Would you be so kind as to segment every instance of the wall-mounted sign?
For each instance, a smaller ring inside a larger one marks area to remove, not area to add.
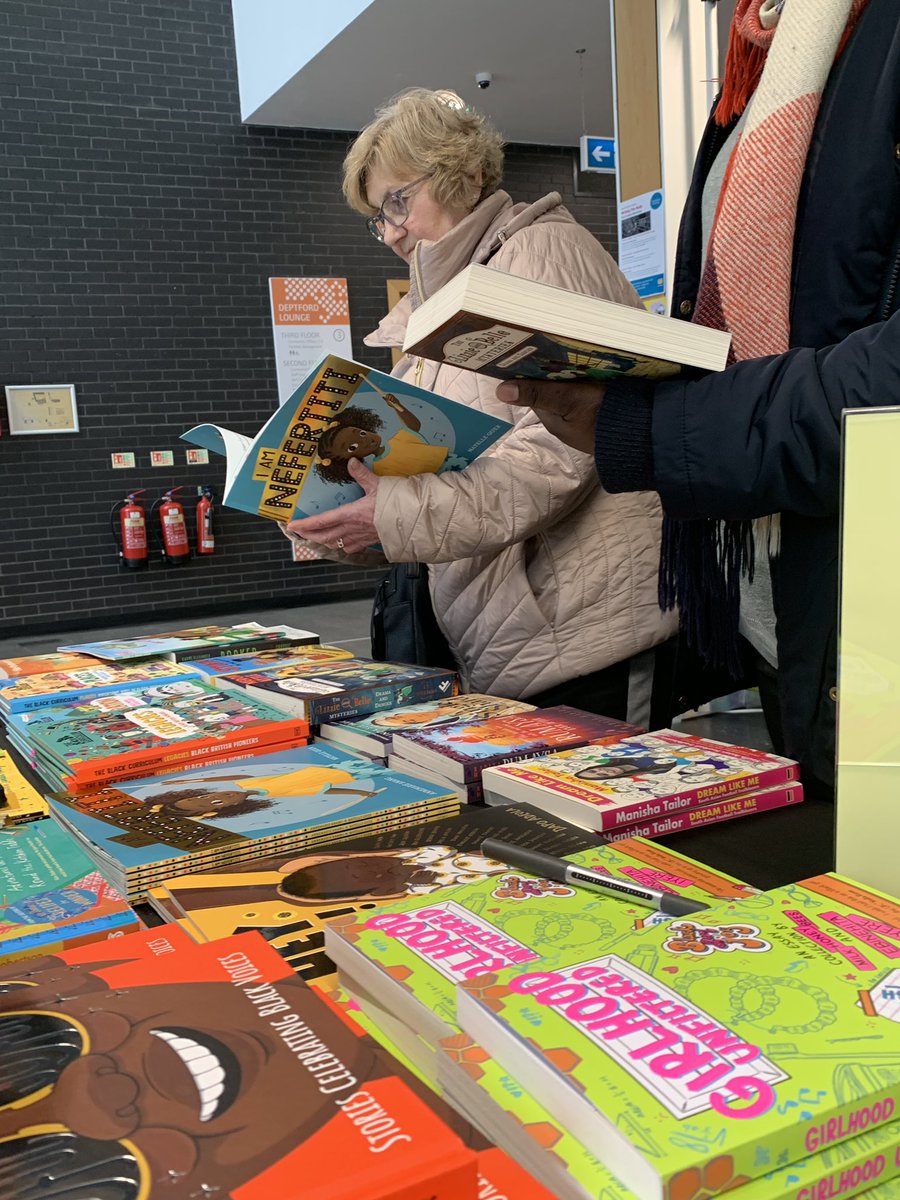
[[[325,355],[333,353],[346,358],[351,357],[348,293],[346,279],[317,277],[275,277],[269,279],[269,284],[275,349],[279,405],[284,403]]]
[[[135,466],[135,454],[132,452],[115,452],[111,454],[111,464],[113,469],[133,469]]]
[[[209,460],[209,453],[207,449],[194,448],[186,449],[186,462],[191,465],[208,464]]]
[[[159,467],[172,466],[174,462],[174,456],[173,451],[169,450],[150,451],[150,463],[151,467]]]
[[[9,424],[9,432],[14,435],[66,433],[79,432],[79,426],[74,385],[19,385],[5,387]]]
[[[580,138],[580,170],[612,174],[616,173],[616,146],[614,137],[602,137],[585,135]]]

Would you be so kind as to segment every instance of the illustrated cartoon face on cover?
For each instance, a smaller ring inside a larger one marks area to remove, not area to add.
[[[315,1078],[286,1053],[269,1021],[252,1017],[247,996],[228,981],[141,985],[100,992],[106,985],[86,968],[67,977],[67,996],[60,1001],[58,989],[20,986],[20,1008],[11,1011],[16,985],[4,985],[0,1018],[0,1055],[5,1067],[0,1083],[0,1178],[3,1195],[18,1199],[53,1195],[53,1200],[143,1200],[151,1192],[183,1200],[189,1196],[228,1196],[331,1120],[345,1121],[332,1099],[320,1095]],[[343,1066],[353,1074],[357,1049],[351,1046],[342,1056]]]
[[[382,392],[383,399],[397,415],[404,427],[383,443],[380,431],[384,426],[382,419],[372,410],[355,406],[346,407],[323,431],[318,442],[318,459],[315,470],[326,483],[345,484],[353,482],[346,465],[350,460],[372,458],[372,470],[379,475],[407,476],[424,473],[434,473],[443,465],[449,454],[448,448],[431,444],[420,435],[421,422],[392,393]]]

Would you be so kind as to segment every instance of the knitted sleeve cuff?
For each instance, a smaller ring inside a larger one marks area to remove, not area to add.
[[[611,493],[655,490],[652,438],[653,384],[645,380],[620,380],[608,386],[597,416],[595,427],[595,459],[598,476],[603,487]]]

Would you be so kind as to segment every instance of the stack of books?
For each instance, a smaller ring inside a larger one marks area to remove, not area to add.
[[[313,645],[302,644],[295,646],[288,646],[192,659],[190,663],[191,668],[203,674],[214,684],[220,675],[253,672],[262,672],[272,669],[294,665],[318,669],[351,659],[351,652],[337,646],[317,644]]]
[[[457,813],[460,804],[453,791],[377,766],[371,759],[320,743],[224,761],[220,759],[179,772],[116,780],[80,793],[60,792],[49,795],[51,816],[75,838],[111,882],[133,900],[174,874],[251,861],[273,853],[292,857],[324,842],[375,833]]]
[[[16,828],[0,830],[0,963],[57,951],[135,931],[140,927],[137,917],[122,895],[102,877],[92,859],[82,851],[73,838],[50,821],[43,820]]]
[[[213,654],[228,655],[263,649],[317,644],[320,638],[316,633],[284,625],[265,626],[257,622],[249,622],[229,627],[208,625],[139,637],[101,640],[96,642],[69,644],[58,647],[59,654],[71,654],[109,661],[122,662],[138,659],[164,657],[173,662],[178,662],[207,657]]]
[[[640,836],[655,837],[801,802],[804,796],[797,762],[776,755],[670,730],[662,730],[603,745],[591,744],[538,757],[525,762],[491,767],[484,772],[483,783],[487,803],[500,804],[513,800],[532,803],[572,823],[603,833],[609,838]]]
[[[186,679],[203,680],[206,676],[188,664],[174,663],[166,659],[149,659],[121,665],[97,661],[91,666],[27,675],[0,682],[0,718],[6,723],[11,715],[75,702],[80,703],[107,693],[180,682]]]
[[[482,772],[491,765],[530,758],[552,750],[617,740],[640,731],[639,726],[562,705],[541,709],[502,712],[488,717],[464,719],[450,724],[434,725],[415,731],[399,732],[394,735],[388,765],[454,784],[468,802],[483,802]]]

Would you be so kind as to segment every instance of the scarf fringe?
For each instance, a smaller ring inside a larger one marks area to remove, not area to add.
[[[738,21],[734,18],[731,27],[720,96],[713,116],[717,125],[725,127],[742,114],[759,83],[767,57],[768,47],[752,43],[738,29]]]
[[[755,564],[755,549],[752,521],[719,521],[708,519],[681,521],[665,516],[663,525],[659,579],[659,604],[663,610],[679,609],[681,628],[688,643],[710,667],[725,668],[736,678],[742,673],[739,630],[740,582],[744,573],[752,583]]]

